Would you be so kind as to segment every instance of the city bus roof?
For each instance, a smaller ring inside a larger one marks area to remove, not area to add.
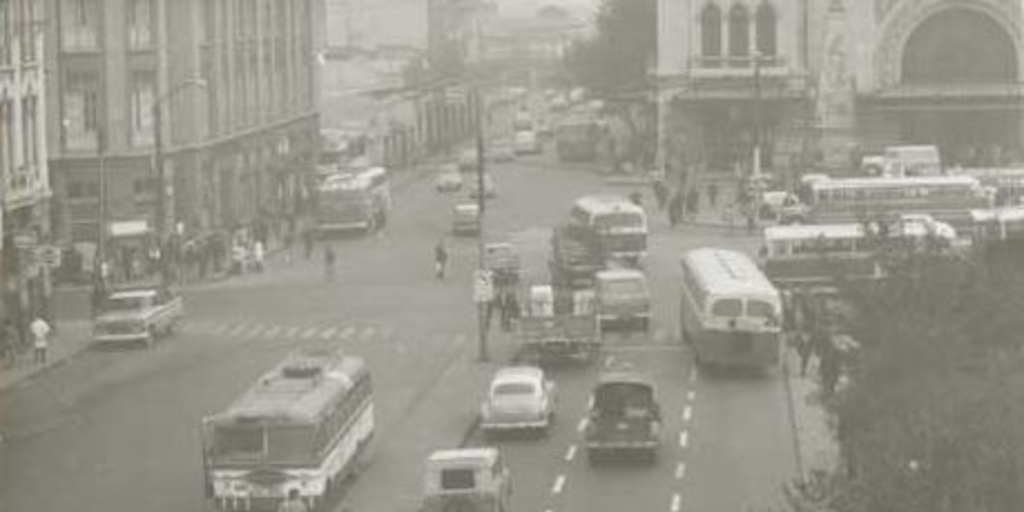
[[[497,461],[499,453],[497,449],[492,447],[483,447],[479,448],[471,448],[440,450],[434,452],[428,457],[428,465],[447,465],[448,463],[457,462],[461,464],[470,464],[477,467],[490,467]]]
[[[746,254],[736,251],[713,248],[700,248],[685,252],[681,259],[681,265],[688,269],[703,286],[709,294],[714,295],[758,297],[778,301],[778,292],[753,261]]]
[[[628,213],[643,214],[644,210],[624,197],[615,195],[594,195],[582,197],[576,200],[575,205],[576,207],[592,213],[611,213],[615,212]]]
[[[864,236],[864,230],[862,225],[854,223],[841,224],[803,225],[783,225],[766,227],[764,231],[764,239],[769,242],[780,240],[803,240],[824,238],[829,239],[842,239],[859,238]]]
[[[219,423],[234,423],[243,424],[247,422],[293,424],[305,424],[314,423],[351,390],[358,379],[364,378],[368,371],[362,357],[346,356],[333,352],[309,350],[291,354],[272,370],[264,375],[222,413],[214,418]]]
[[[897,186],[954,186],[975,187],[981,185],[975,177],[963,175],[946,175],[944,176],[919,176],[897,177],[867,177],[822,179],[809,181],[807,185],[815,190],[820,190],[885,188]]]

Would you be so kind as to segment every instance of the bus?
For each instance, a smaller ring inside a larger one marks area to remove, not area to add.
[[[571,209],[570,216],[571,223],[591,230],[597,237],[605,255],[609,257],[635,263],[646,256],[648,227],[646,214],[641,207],[620,196],[609,195],[605,196],[597,195],[579,198]]]
[[[316,212],[317,230],[322,234],[335,231],[360,230],[371,232],[381,228],[386,224],[388,213],[391,207],[391,198],[389,178],[385,169],[380,167],[373,167],[354,174],[336,174],[324,179],[317,189],[317,205]]]
[[[873,245],[866,236],[863,224],[852,224],[772,226],[765,228],[763,244],[760,255],[762,269],[769,280],[779,287],[798,285],[818,285],[831,283],[837,276],[856,280],[881,278],[881,271]]]
[[[1010,206],[1000,208],[972,211],[972,216],[974,220],[973,243],[978,246],[989,245],[1004,245],[1011,244],[1019,247],[1024,244],[1024,206]]]
[[[1024,168],[962,168],[955,171],[958,175],[970,176],[979,180],[982,185],[992,187],[995,191],[994,205],[998,207],[1024,204]]]
[[[295,490],[311,510],[320,505],[366,462],[375,427],[374,420],[373,389],[370,372],[363,358],[312,349],[291,354],[270,372],[262,376],[240,397],[223,411],[202,420],[203,467],[206,496],[218,510],[274,510]]]
[[[741,252],[712,248],[701,248],[687,252],[681,257],[680,314],[681,336],[693,350],[695,362],[699,368],[713,366],[776,368],[781,363],[781,324],[782,306],[779,292],[764,275],[751,258]]]
[[[969,176],[924,176],[899,178],[877,177],[855,178],[821,178],[804,181],[798,195],[805,208],[801,214],[803,221],[818,224],[856,223],[868,220],[915,213],[932,215],[936,220],[946,222],[958,229],[970,227],[970,210],[990,208],[994,197],[991,189],[982,185],[977,179]]]

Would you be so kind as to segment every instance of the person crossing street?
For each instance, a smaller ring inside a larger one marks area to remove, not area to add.
[[[443,238],[438,241],[434,251],[435,253],[435,274],[438,280],[444,280],[449,257],[448,251],[445,245],[444,239]]]

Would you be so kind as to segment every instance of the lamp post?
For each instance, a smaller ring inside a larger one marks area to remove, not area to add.
[[[163,162],[162,111],[161,107],[163,103],[188,87],[206,88],[206,80],[194,78],[179,83],[162,95],[156,98],[151,106],[154,125],[154,165],[157,185],[155,231],[163,238],[167,228],[167,207],[166,203],[167,197],[167,187]]]

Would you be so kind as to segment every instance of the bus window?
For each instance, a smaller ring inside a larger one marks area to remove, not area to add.
[[[273,462],[308,462],[315,459],[317,455],[317,437],[316,430],[309,426],[268,427],[267,434],[267,459]]]
[[[770,320],[775,318],[775,312],[772,304],[764,301],[751,299],[747,301],[747,311],[746,316],[753,318],[761,318]]]
[[[217,457],[226,460],[250,460],[263,458],[264,450],[264,431],[262,427],[221,427],[215,429],[214,442],[214,451]]]
[[[711,315],[718,317],[736,317],[741,316],[743,312],[742,301],[739,299],[720,299],[715,301],[712,307]]]

